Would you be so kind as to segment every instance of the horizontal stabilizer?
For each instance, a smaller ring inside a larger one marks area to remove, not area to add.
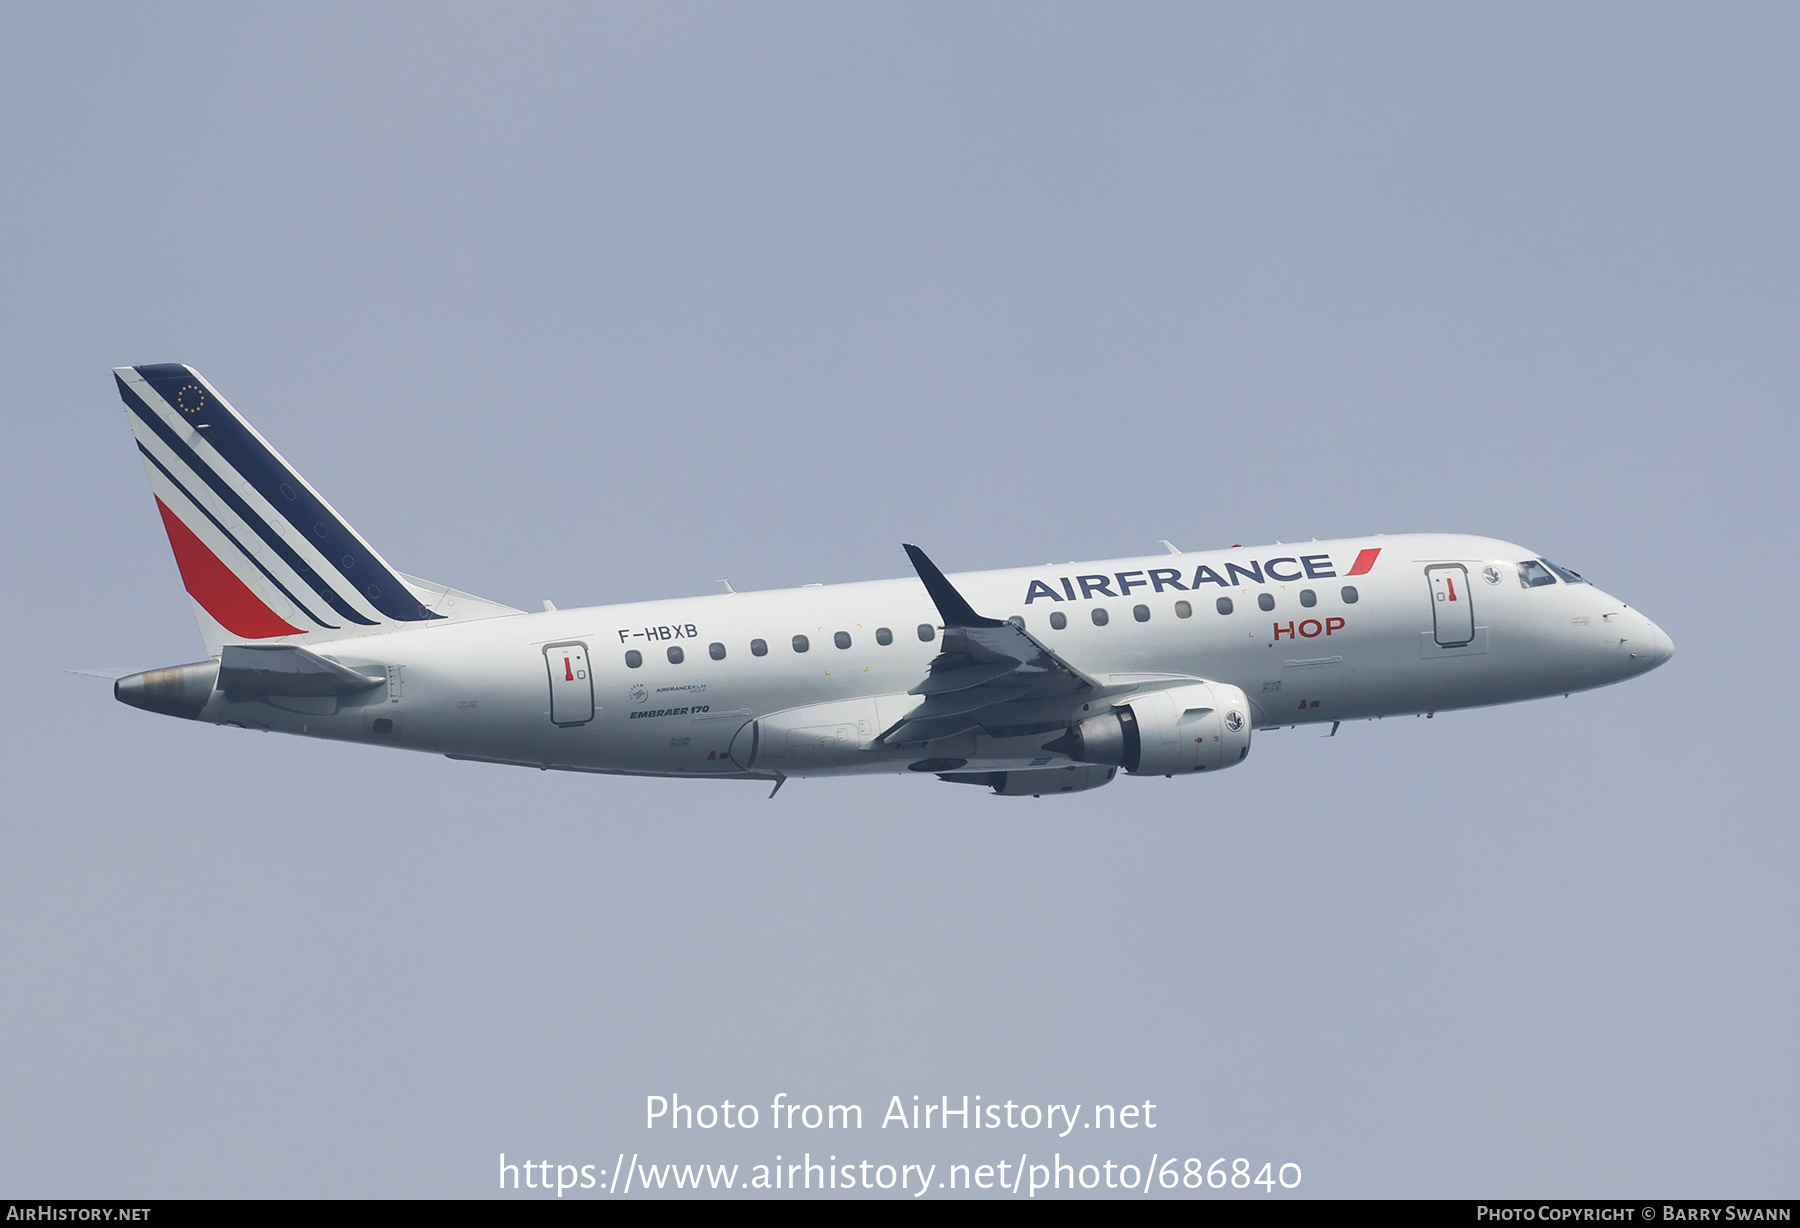
[[[377,676],[358,672],[295,645],[273,646],[226,645],[223,650],[217,683],[229,696],[279,696],[286,697],[346,695],[359,693],[388,683],[385,672]]]
[[[431,613],[452,621],[466,621],[519,614],[525,612],[520,609],[400,572],[401,579]]]

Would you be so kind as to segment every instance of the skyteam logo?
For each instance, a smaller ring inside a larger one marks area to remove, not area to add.
[[[1244,726],[1244,718],[1241,712],[1234,710],[1227,713],[1224,719],[1225,726],[1232,733],[1240,732]]]

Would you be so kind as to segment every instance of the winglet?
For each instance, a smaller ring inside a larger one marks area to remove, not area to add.
[[[903,544],[915,569],[944,620],[945,627],[997,627],[1005,625],[1002,620],[985,618],[977,614],[962,595],[954,588],[941,571],[917,546]]]

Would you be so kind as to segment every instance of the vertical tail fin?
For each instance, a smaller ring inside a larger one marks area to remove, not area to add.
[[[114,372],[176,560],[209,653],[217,656],[223,645],[250,642],[317,642],[450,618],[480,617],[517,611],[398,574],[193,368],[173,363],[116,368]],[[450,596],[462,598],[453,614],[440,610]]]

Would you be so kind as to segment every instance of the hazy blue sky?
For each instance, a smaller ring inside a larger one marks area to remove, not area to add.
[[[0,547],[14,685],[0,740],[0,1196],[489,1194],[499,1157],[612,1166],[614,1157],[755,1164],[798,1149],[897,1163],[1191,1155],[1300,1163],[1311,1195],[1793,1195],[1800,1081],[1799,841],[1793,785],[1800,11],[1786,5],[13,5],[0,14],[0,351],[12,373]],[[952,570],[1377,531],[1466,530],[1527,543],[1645,611],[1674,637],[1676,659],[1643,680],[1562,701],[1259,737],[1245,767],[1206,781],[1136,781],[1033,803],[917,779],[752,785],[614,780],[515,770],[187,724],[129,709],[64,668],[192,661],[201,648],[107,370],[169,360],[200,368],[398,568],[523,607],[904,575],[903,539]],[[891,1095],[1160,1105],[1155,1137],[904,1136],[874,1124]],[[646,1094],[700,1101],[859,1101],[872,1116],[859,1136],[644,1132]]]

